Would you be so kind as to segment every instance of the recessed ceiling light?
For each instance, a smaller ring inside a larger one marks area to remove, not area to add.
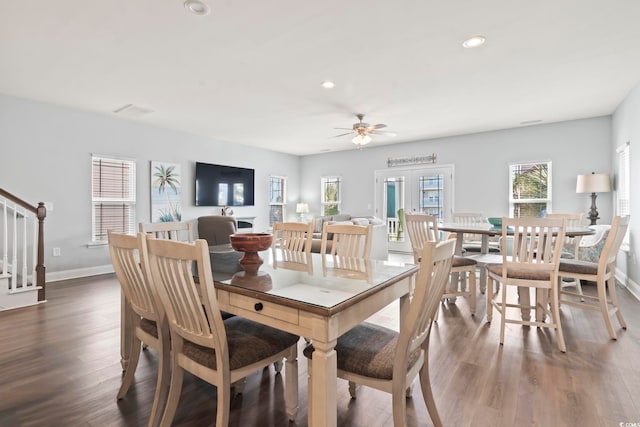
[[[187,0],[183,3],[186,10],[196,15],[207,15],[210,10],[208,6],[202,2],[198,0]]]
[[[328,80],[321,82],[321,86],[326,89],[331,89],[335,87],[335,83],[332,81]]]
[[[486,42],[486,38],[484,36],[480,35],[476,35],[466,39],[462,44],[464,48],[473,48],[478,47],[485,43]]]

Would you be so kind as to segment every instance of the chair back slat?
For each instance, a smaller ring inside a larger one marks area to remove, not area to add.
[[[510,255],[507,251],[503,251],[503,263],[507,268],[503,270],[505,275],[508,268],[557,272],[559,259],[561,252],[565,234],[564,219],[534,218],[502,218],[502,225],[503,229],[502,234],[503,241],[507,241],[509,233],[512,233],[513,247]]]
[[[152,234],[155,238],[160,239],[193,242],[193,223],[189,222],[170,222],[148,223],[141,223],[139,225],[139,231],[148,234]]]
[[[141,236],[130,235],[112,232],[110,229],[108,232],[108,242],[110,254],[115,273],[121,285],[122,291],[129,302],[133,311],[140,316],[152,320],[158,321],[158,310],[155,305],[155,301],[151,287],[143,272],[141,255],[139,251]]]
[[[424,245],[428,242],[439,242],[439,234],[437,225],[438,217],[422,214],[405,214],[405,222],[414,255],[414,262],[418,263],[421,256]]]
[[[226,353],[226,335],[216,297],[214,288],[207,242],[201,238],[192,243],[188,243],[157,239],[147,236],[146,246],[153,283],[166,312],[166,316],[171,330],[172,342],[180,342],[185,339],[203,346],[216,349],[216,359],[218,363],[228,362],[228,353]],[[198,284],[194,279],[194,264],[197,272]]]
[[[281,223],[273,223],[273,230],[274,237],[272,246],[295,252],[304,252],[311,253],[312,239],[314,225],[314,221],[309,224],[290,222],[285,222]]]
[[[607,267],[614,268],[618,252],[624,239],[628,229],[630,220],[630,216],[615,216],[612,221],[612,225],[605,242],[599,261],[598,269],[606,269]]]
[[[370,224],[365,226],[346,224],[332,224],[324,223],[323,228],[321,250],[322,255],[326,253],[327,243],[329,239],[329,235],[332,235],[331,240],[332,242],[330,254],[335,256],[356,258],[369,259],[371,251],[371,240],[373,226]]]

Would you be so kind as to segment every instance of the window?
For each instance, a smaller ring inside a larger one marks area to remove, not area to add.
[[[92,155],[92,242],[100,243],[107,242],[107,230],[118,232],[134,234],[136,217],[136,165],[134,161]]]
[[[551,162],[541,162],[537,163],[519,163],[510,165],[510,194],[509,198],[510,208],[510,217],[516,218],[521,217],[539,217],[544,216],[544,213],[551,210]]]
[[[276,222],[284,222],[286,203],[286,178],[278,176],[269,176],[269,201],[270,207],[269,220],[269,224],[272,225]]]
[[[630,215],[630,145],[629,142],[617,149],[618,169],[618,175],[616,185],[616,191],[617,205],[616,207],[617,215],[624,216]],[[627,251],[630,249],[629,232],[627,232],[620,248]]]
[[[324,216],[335,215],[340,213],[341,196],[341,177],[332,176],[330,177],[323,177],[321,180],[321,215]]]

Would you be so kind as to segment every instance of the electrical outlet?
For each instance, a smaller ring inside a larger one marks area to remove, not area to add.
[[[54,247],[52,253],[54,257],[58,257],[61,256],[61,249],[58,247]]]

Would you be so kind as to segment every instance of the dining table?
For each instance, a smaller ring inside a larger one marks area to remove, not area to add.
[[[337,426],[336,388],[337,384],[337,359],[335,347],[339,337],[394,301],[399,300],[400,320],[402,325],[402,313],[408,308],[414,277],[420,268],[415,264],[375,260],[364,262],[349,262],[337,257],[312,253],[293,257],[282,249],[273,248],[259,253],[264,262],[256,273],[250,273],[243,270],[232,248],[218,245],[210,248],[213,276],[219,308],[223,311],[304,337],[313,343],[315,350],[310,367],[313,380],[308,395],[314,398],[308,402],[308,426]],[[287,415],[294,420],[298,409],[297,390],[292,394],[286,390]],[[289,403],[291,395],[295,397],[296,403]],[[122,348],[123,361],[127,350]]]
[[[487,283],[487,273],[486,266],[490,264],[499,264],[503,262],[503,255],[499,254],[489,253],[489,237],[502,236],[503,229],[502,226],[496,226],[489,223],[462,223],[447,222],[438,224],[438,230],[452,233],[456,233],[456,241],[455,254],[462,255],[462,250],[465,233],[472,234],[476,234],[481,236],[481,246],[479,254],[474,254],[470,256],[478,263],[480,275],[479,284],[481,293],[485,294]],[[577,237],[595,234],[595,230],[588,227],[565,227],[565,236],[570,237]],[[487,307],[487,320],[491,322],[491,312]],[[506,235],[513,235],[513,230],[507,228]],[[523,312],[523,318],[528,320],[529,314]],[[488,294],[487,301],[492,297]]]

